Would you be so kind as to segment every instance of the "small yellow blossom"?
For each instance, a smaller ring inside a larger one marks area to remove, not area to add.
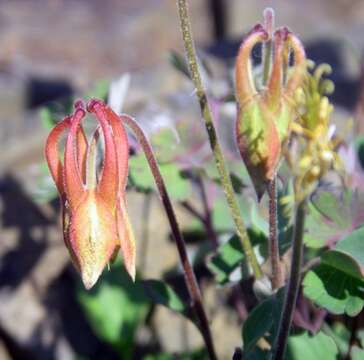
[[[341,141],[335,134],[335,126],[330,123],[330,117],[333,110],[333,106],[326,95],[328,95],[334,91],[334,85],[330,80],[321,78],[326,74],[331,74],[331,67],[325,63],[315,68],[312,74],[307,70],[304,83],[300,89],[295,93],[295,100],[299,115],[296,122],[291,124],[291,130],[294,137],[298,143],[298,151],[297,158],[294,162],[288,155],[288,162],[292,164],[292,168],[295,178],[295,196],[298,201],[311,193],[315,188],[319,180],[331,169],[338,170],[343,169],[337,154],[337,148]],[[308,69],[313,68],[313,63],[308,63]]]

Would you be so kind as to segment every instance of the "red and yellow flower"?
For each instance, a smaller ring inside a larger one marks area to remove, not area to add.
[[[96,282],[104,269],[121,247],[126,269],[131,277],[135,279],[135,243],[132,228],[126,210],[125,190],[127,181],[129,149],[127,135],[119,117],[107,106],[101,100],[90,100],[86,109],[81,101],[75,102],[75,112],[64,119],[55,126],[49,135],[46,144],[45,153],[50,172],[56,184],[61,199],[64,240],[75,266],[81,274],[84,285],[89,290]],[[89,142],[86,136],[82,124],[87,112],[95,114],[99,126]],[[104,155],[100,173],[96,164],[97,143],[101,133],[104,140]],[[59,155],[58,143],[61,135],[68,130],[66,138],[63,161]]]

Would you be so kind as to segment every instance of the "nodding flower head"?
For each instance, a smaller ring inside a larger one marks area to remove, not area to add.
[[[75,102],[75,110],[73,114],[65,118],[54,127],[48,137],[45,149],[46,159],[52,176],[56,184],[60,196],[62,207],[63,228],[64,240],[75,266],[81,274],[84,285],[88,290],[96,283],[104,268],[114,257],[121,247],[125,266],[133,280],[135,276],[135,244],[132,230],[126,209],[125,191],[128,172],[128,157],[129,149],[126,132],[120,119],[113,111],[100,100],[91,100],[86,106],[80,101]],[[95,115],[99,125],[90,140],[86,137],[82,122],[87,112]],[[98,172],[97,159],[97,143],[102,133],[104,141],[104,154],[101,169]],[[67,131],[63,160],[59,156],[58,144],[60,136]]]
[[[290,122],[295,119],[294,94],[300,85],[305,71],[305,52],[299,39],[286,28],[277,29],[272,36],[262,25],[258,25],[247,35],[240,48],[236,63],[236,95],[238,106],[238,112],[236,124],[236,137],[239,150],[253,182],[258,198],[262,196],[266,188],[266,184],[275,176],[281,155],[282,146],[289,136],[289,128]],[[267,83],[262,85],[259,91],[256,87],[250,62],[250,58],[253,47],[258,43],[263,43],[272,41],[273,47],[272,65],[268,76]],[[294,61],[293,66],[289,68],[289,52],[293,53]]]

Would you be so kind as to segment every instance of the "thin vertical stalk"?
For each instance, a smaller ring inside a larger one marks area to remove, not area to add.
[[[199,328],[203,337],[210,359],[215,360],[217,359],[207,317],[205,312],[199,287],[192,267],[187,254],[186,245],[178,224],[176,216],[173,207],[151,146],[143,131],[135,120],[130,117],[125,115],[121,115],[120,118],[133,132],[138,140],[144,152],[157,186],[159,194],[167,215],[172,232],[173,237],[177,246],[181,263],[184,270],[185,279],[191,300],[193,309],[199,322]]]
[[[213,123],[213,119],[198,67],[198,65],[188,12],[187,0],[177,0],[177,5],[179,14],[181,30],[190,73],[193,82],[196,89],[196,94],[198,99],[209,140],[225,196],[236,228],[237,234],[240,239],[248,262],[252,268],[255,278],[262,278],[263,274],[254,252],[244,224],[241,217],[240,210],[234,192],[228,170],[226,166],[221,148],[218,140],[216,131]]]
[[[276,341],[273,352],[272,360],[282,360],[284,357],[293,315],[300,285],[300,277],[303,254],[303,239],[305,216],[306,201],[302,200],[297,206],[295,213],[293,244],[293,249],[289,283],[286,291],[283,309],[280,320]]]
[[[264,27],[267,32],[269,36],[269,40],[265,42],[262,47],[263,70],[263,84],[266,85],[268,81],[269,76],[272,62],[272,46],[273,42],[272,41],[274,26],[275,26],[274,21],[274,12],[272,8],[266,8],[263,13],[264,21]]]
[[[269,256],[271,264],[272,288],[274,290],[282,286],[284,282],[282,268],[280,259],[278,237],[278,231],[277,208],[277,198],[276,179],[276,175],[268,184],[267,188],[269,199]]]

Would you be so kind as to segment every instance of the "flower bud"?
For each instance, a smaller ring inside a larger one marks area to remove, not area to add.
[[[275,176],[280,159],[283,145],[288,138],[290,122],[295,118],[295,110],[293,98],[301,82],[305,68],[305,52],[300,42],[286,27],[276,30],[272,40],[268,33],[261,25],[257,25],[248,35],[241,45],[236,62],[236,95],[238,106],[238,111],[236,125],[236,137],[239,150],[243,160],[247,167],[259,200],[265,191],[267,183]],[[273,49],[274,53],[272,66],[266,86],[259,92],[255,86],[250,61],[250,57],[253,47],[258,43],[262,43],[273,40]],[[287,59],[289,50],[293,51],[294,63],[292,69],[287,69],[288,65]]]

